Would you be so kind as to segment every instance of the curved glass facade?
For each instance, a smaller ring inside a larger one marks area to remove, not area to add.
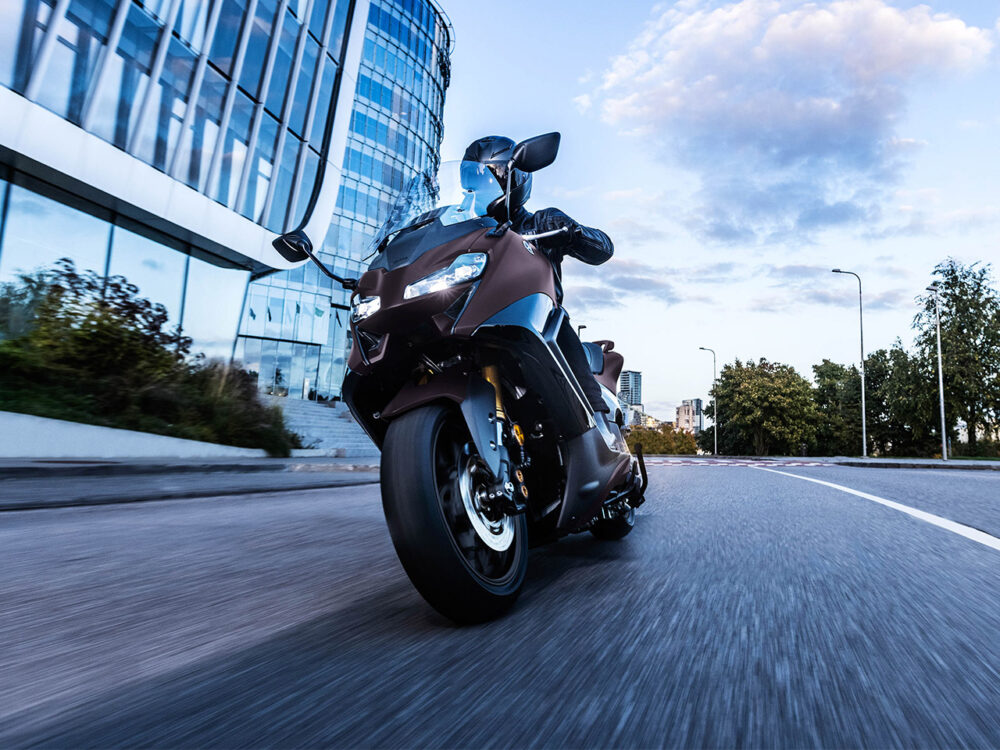
[[[121,275],[137,286],[141,296],[166,306],[170,326],[180,325],[183,333],[193,339],[192,351],[214,358],[229,359],[249,273],[243,269],[224,265],[188,244],[180,243],[118,215],[19,172],[0,166],[0,283],[9,282],[40,267],[49,267],[62,257],[70,257],[79,270],[90,270],[106,275]]]
[[[415,174],[438,165],[445,94],[450,79],[449,54],[452,32],[445,16],[428,0],[372,0],[369,7],[336,211],[323,245],[313,237],[323,261],[338,274],[355,276],[362,272],[365,249],[403,188]],[[259,373],[259,388],[276,395],[324,400],[338,397],[346,366],[349,295],[308,264],[293,271],[278,273],[250,284],[235,355],[250,369]]]
[[[273,232],[281,232],[301,224],[314,189],[333,111],[333,98],[344,52],[351,0],[3,0],[0,4],[0,83]]]

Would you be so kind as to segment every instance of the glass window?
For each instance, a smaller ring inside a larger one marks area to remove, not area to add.
[[[297,35],[299,26],[294,16],[290,11],[286,11],[281,30],[272,73],[265,104],[268,110],[276,117],[280,118],[286,92],[288,88]]]
[[[282,319],[284,303],[284,292],[281,288],[268,288],[267,297],[267,306],[265,312],[266,317],[265,326],[265,332],[267,336],[276,338],[280,335],[282,324]]]
[[[266,288],[260,285],[252,285],[249,289],[244,321],[243,330],[250,335],[263,335],[266,321],[266,311],[267,305]]]
[[[288,396],[294,398],[307,398],[308,394],[308,387],[305,382],[305,378],[306,350],[313,347],[302,344],[295,343],[292,348],[289,372],[289,389]]]
[[[38,95],[37,102],[75,123],[79,123],[89,83],[101,50],[105,44],[113,8],[110,0],[72,0],[57,30],[58,37]]]
[[[246,0],[219,0],[223,3],[215,32],[210,54],[210,60],[215,65],[227,76],[231,76],[239,37],[246,9]]]
[[[221,115],[228,81],[209,65],[205,71],[196,111],[189,131],[184,134],[184,138],[180,176],[193,188],[200,190],[206,180],[214,149],[218,138]]]
[[[78,270],[88,269],[104,274],[110,229],[109,223],[17,185],[11,185],[0,258],[0,281],[11,281],[21,274],[52,266],[59,258],[68,257],[74,261]]]
[[[265,225],[272,231],[279,232],[285,231],[285,223],[291,198],[291,193],[298,154],[301,142],[290,133],[287,133],[284,144],[280,167],[277,175],[268,220]]]
[[[319,44],[308,34],[305,38],[305,46],[299,71],[297,83],[294,94],[294,102],[289,117],[289,126],[298,135],[303,136],[312,88],[312,83],[316,76],[317,61],[319,50]]]
[[[334,15],[330,36],[328,43],[328,48],[335,58],[339,60],[343,51],[346,29],[347,14],[349,9],[350,0],[332,0],[335,2]]]
[[[261,340],[260,371],[258,385],[261,390],[268,393],[273,392],[277,349],[277,341]]]
[[[182,125],[196,61],[194,53],[176,38],[171,37],[162,75],[154,85],[151,102],[143,123],[139,125],[139,139],[134,155],[161,170],[165,170],[170,156],[176,147]]]
[[[276,0],[258,0],[254,18],[240,76],[240,86],[253,96],[257,97],[262,80],[269,44],[274,32],[274,24],[278,5]]]
[[[242,353],[237,348],[237,359],[241,360],[244,368],[254,376],[259,376],[261,365],[261,340],[249,338],[241,338],[242,346]]]
[[[169,325],[174,326],[180,322],[181,305],[187,256],[176,250],[120,227],[115,227],[112,239],[112,248],[108,276],[122,276],[129,282],[138,287],[140,296],[165,306],[169,314]]]
[[[119,48],[107,63],[108,68],[93,108],[94,118],[92,129],[96,134],[122,148],[126,147],[131,120],[143,98],[148,81],[149,66],[160,28],[159,23],[140,8],[132,4],[129,9]]]
[[[331,4],[331,0],[314,0],[309,22],[309,31],[315,38],[321,42],[323,41],[324,22],[326,17],[327,11]],[[332,0],[335,4],[336,0]]]
[[[276,120],[262,109],[259,115],[262,119],[253,153],[251,166],[242,211],[243,215],[256,221],[262,221],[262,214],[269,184],[272,176],[274,159],[279,126]]]
[[[195,51],[200,51],[204,42],[208,17],[209,0],[181,0],[181,6],[179,11],[176,31]]]
[[[56,0],[4,0],[0,5],[0,83],[20,92],[24,90],[31,70],[33,61]]]
[[[237,90],[227,132],[223,141],[223,151],[218,172],[215,178],[215,184],[210,193],[216,200],[230,207],[235,206],[248,148],[250,129],[254,108],[254,102],[241,91]]]
[[[299,190],[294,211],[289,222],[290,227],[298,226],[304,218],[306,210],[315,186],[319,162],[319,156],[311,149],[305,148],[305,159],[301,173],[298,178]]]
[[[306,347],[303,390],[303,398],[314,400],[316,399],[316,389],[318,374],[320,346],[310,346]]]
[[[192,256],[189,261],[183,318],[183,333],[193,339],[192,353],[203,353],[210,358],[229,359],[233,342],[237,332],[241,307],[249,276],[249,272],[221,267]]]

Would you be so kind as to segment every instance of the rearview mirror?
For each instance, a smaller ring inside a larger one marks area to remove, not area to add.
[[[521,142],[515,147],[512,159],[514,167],[526,172],[534,172],[550,165],[555,159],[558,152],[561,136],[557,131],[534,137]]]

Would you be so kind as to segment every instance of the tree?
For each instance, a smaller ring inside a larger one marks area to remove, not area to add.
[[[820,455],[855,455],[860,453],[862,431],[861,426],[860,372],[853,366],[849,367],[824,359],[821,364],[812,366],[816,385],[814,393],[820,418],[817,430],[816,452]]]
[[[800,453],[802,444],[809,448],[815,444],[820,415],[815,402],[811,385],[790,366],[771,362],[761,358],[757,363],[737,361],[724,366],[719,379],[711,394],[723,409],[724,421],[719,425],[720,449],[731,455],[749,454],[762,455],[778,454],[793,455]],[[715,417],[709,408],[709,417]]]
[[[941,338],[945,393],[945,411],[949,421],[946,428],[952,437],[957,418],[963,419],[968,427],[969,449],[974,452],[979,433],[984,432],[1000,410],[1000,297],[993,283],[990,264],[975,263],[965,266],[952,257],[936,266],[934,272],[940,292]],[[914,328],[918,330],[917,345],[928,359],[936,359],[937,346],[934,295],[929,293],[919,298],[923,308],[914,319]]]
[[[891,349],[876,350],[866,357],[867,410],[869,440],[876,454],[904,456],[933,454],[937,440],[934,415],[935,396],[932,363],[919,353],[909,354],[898,339]]]

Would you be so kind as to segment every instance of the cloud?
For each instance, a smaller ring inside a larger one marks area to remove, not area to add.
[[[704,0],[659,6],[627,51],[613,60],[587,101],[606,121],[626,131],[648,133],[660,154],[693,171],[701,180],[696,209],[690,211],[685,224],[702,237],[729,244],[807,240],[825,228],[879,222],[886,191],[897,178],[909,154],[923,145],[896,132],[906,106],[906,88],[915,80],[970,69],[987,60],[992,44],[992,32],[922,6],[899,10],[880,0],[845,0],[803,3],[793,0],[743,0],[719,6]]]
[[[668,306],[676,304],[683,299],[670,279],[674,273],[673,269],[658,267],[626,258],[615,258],[600,267],[577,264],[564,267],[565,298],[571,306],[581,305],[589,307],[608,308],[621,307],[629,300],[641,296]]]

